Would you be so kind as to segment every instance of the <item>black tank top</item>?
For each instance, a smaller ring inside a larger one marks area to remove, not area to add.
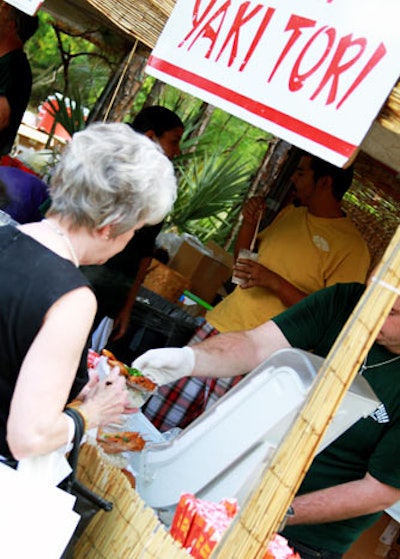
[[[65,294],[77,288],[88,285],[86,278],[70,261],[57,255],[11,225],[0,227],[0,455],[9,456],[9,450],[6,441],[6,424],[13,392],[24,357],[41,326],[45,315],[51,306]],[[88,339],[69,397],[69,401],[76,397],[88,380],[87,369],[87,361]]]

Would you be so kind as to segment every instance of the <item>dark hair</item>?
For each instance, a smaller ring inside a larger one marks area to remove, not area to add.
[[[15,22],[16,32],[21,41],[24,43],[30,39],[37,30],[39,26],[39,20],[38,16],[31,16],[14,7],[13,6],[10,14],[10,18]]]
[[[162,106],[155,105],[143,108],[136,116],[130,126],[137,132],[145,133],[150,130],[154,131],[155,135],[159,137],[165,132],[177,128],[184,128],[183,122],[176,113]]]
[[[332,193],[336,200],[340,201],[343,197],[345,193],[350,187],[352,183],[354,171],[354,166],[352,165],[346,168],[341,168],[334,165],[307,152],[303,152],[301,156],[310,157],[311,159],[311,165],[314,175],[314,180],[317,181],[320,177],[329,176],[332,178]]]

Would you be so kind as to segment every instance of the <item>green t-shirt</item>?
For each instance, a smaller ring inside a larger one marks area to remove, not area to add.
[[[367,472],[376,479],[393,487],[400,488],[400,360],[366,370],[364,376],[382,403],[369,417],[361,419],[320,453],[315,458],[300,488],[299,493],[305,493],[363,478]],[[310,295],[300,303],[273,319],[293,347],[313,351],[322,357],[326,356],[346,321],[365,289],[364,285],[353,284],[338,284]],[[379,513],[342,521],[324,524],[291,526],[286,528],[283,533],[286,537],[295,539],[311,547],[325,549],[338,553],[344,553],[363,531],[375,521]],[[374,344],[368,354],[367,365],[371,365],[392,359],[394,355],[378,344]]]

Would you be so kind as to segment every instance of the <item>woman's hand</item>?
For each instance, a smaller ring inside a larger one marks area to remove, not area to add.
[[[79,400],[84,401],[85,399],[95,386],[98,384],[99,380],[99,376],[97,372],[93,368],[89,368],[88,370],[89,380],[88,382],[83,388],[76,398],[76,400]]]
[[[119,374],[119,370],[116,366],[106,378],[100,381],[90,390],[81,406],[82,412],[86,415],[89,429],[94,427],[103,426],[112,423],[120,423],[122,414],[127,413],[131,410],[129,406],[128,393],[126,386],[125,378]]]

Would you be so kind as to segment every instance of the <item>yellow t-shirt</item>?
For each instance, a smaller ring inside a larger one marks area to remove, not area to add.
[[[302,291],[308,294],[336,283],[357,282],[364,283],[370,264],[370,257],[367,245],[359,232],[349,218],[322,218],[311,215],[305,207],[289,206],[280,212],[271,225],[261,232],[258,237],[258,259],[261,264],[278,274]],[[281,312],[286,308],[278,297],[266,288],[258,287],[243,289],[238,285],[235,290],[206,315],[207,322],[222,332],[254,328]]]

